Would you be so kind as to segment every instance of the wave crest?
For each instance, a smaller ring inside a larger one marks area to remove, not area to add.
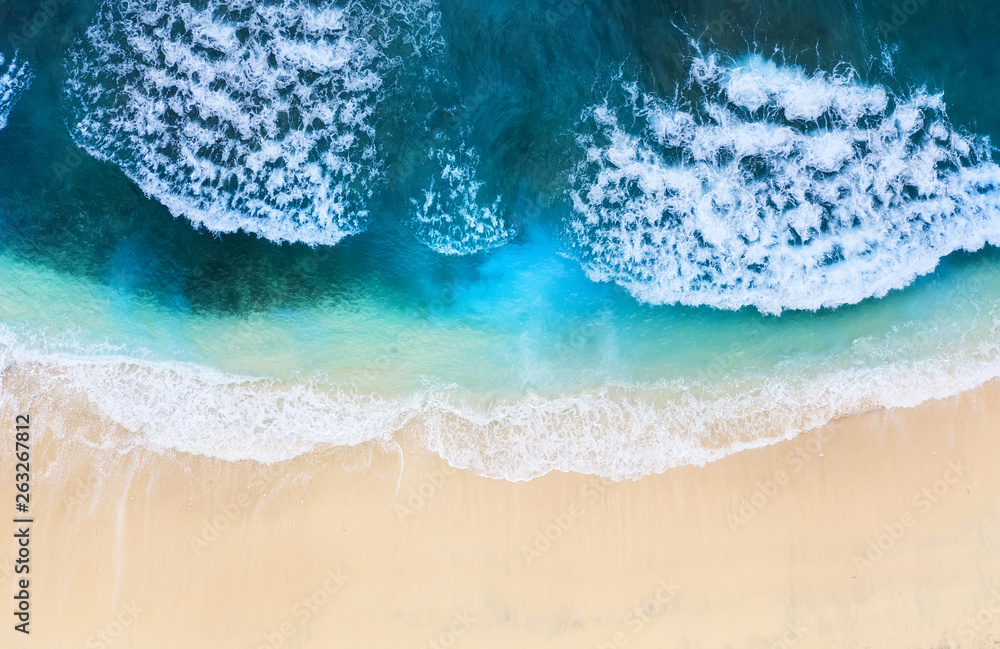
[[[724,66],[713,57],[694,60],[688,88],[696,99],[668,102],[623,83],[620,94],[584,112],[590,133],[579,138],[586,155],[571,177],[574,214],[568,226],[591,279],[616,282],[642,301],[655,304],[676,303],[734,309],[752,305],[764,312],[833,307],[883,295],[934,269],[940,258],[959,249],[972,250],[1000,242],[1000,172],[987,139],[964,135],[950,125],[942,97],[920,90],[907,97],[893,97],[884,87],[860,84],[851,72],[808,75],[796,66],[781,66],[757,56]]]
[[[9,63],[5,65],[5,57],[0,52],[0,129],[5,129],[10,111],[30,84],[33,74],[30,66],[25,62],[19,61],[16,51]]]
[[[380,172],[372,118],[383,82],[377,67],[384,54],[379,46],[394,35],[374,32],[391,30],[391,18],[379,18],[351,3],[341,7],[328,2],[213,0],[191,3],[174,0],[112,0],[105,2],[82,41],[68,58],[65,94],[73,137],[94,156],[116,163],[147,193],[177,215],[217,232],[249,231],[275,241],[300,241],[312,244],[332,244],[363,229],[369,217],[365,203]]]
[[[417,237],[431,249],[441,254],[458,255],[470,254],[497,247],[509,241],[515,233],[498,194],[490,203],[488,196],[484,205],[479,199],[484,183],[477,179],[478,156],[473,149],[462,146],[455,153],[438,148],[432,151],[431,163],[436,170],[421,200],[411,199],[413,214],[412,220]]]
[[[100,414],[136,435],[134,441],[157,450],[173,449],[227,460],[282,461],[309,452],[319,445],[353,446],[369,442],[388,444],[395,433],[411,425],[423,443],[453,466],[494,478],[528,480],[553,471],[569,471],[627,480],[685,465],[702,465],[737,452],[781,442],[846,415],[879,408],[906,407],[972,389],[998,376],[1000,352],[991,342],[957,358],[940,357],[917,362],[836,371],[819,377],[750,378],[736,392],[675,382],[653,387],[614,387],[551,399],[534,394],[486,405],[468,403],[449,390],[425,391],[403,400],[312,384],[236,376],[189,364],[154,362],[119,356],[81,356],[42,354],[7,344],[0,332],[0,403],[19,399],[18,380],[40,381],[44,394],[63,395],[67,389],[85,397]]]

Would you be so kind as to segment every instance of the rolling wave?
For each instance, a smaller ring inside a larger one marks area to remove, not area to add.
[[[19,61],[17,53],[12,56],[10,62],[6,63],[5,57],[0,52],[0,129],[6,128],[9,112],[30,84],[32,77],[31,67],[25,62]]]
[[[583,158],[572,175],[573,214],[568,227],[588,275],[596,281],[615,281],[640,300],[653,304],[676,303],[730,309],[753,306],[766,313],[852,304],[906,286],[918,276],[931,272],[945,254],[1000,244],[1000,168],[993,161],[989,140],[964,134],[950,124],[942,97],[919,90],[907,96],[895,96],[883,87],[859,83],[852,70],[810,74],[795,66],[778,65],[755,55],[741,62],[721,62],[713,56],[694,60],[687,89],[694,99],[666,101],[627,83],[584,113]]]
[[[364,229],[369,216],[366,204],[380,175],[381,164],[374,140],[373,116],[383,83],[379,70],[394,63],[386,49],[394,39],[411,39],[414,50],[423,32],[433,32],[435,18],[425,1],[399,8],[389,4],[369,10],[356,3],[233,0],[190,3],[179,0],[108,0],[66,63],[68,79],[64,91],[70,129],[78,143],[94,156],[115,163],[144,191],[171,211],[215,232],[249,231],[272,240],[331,245]],[[420,30],[399,30],[398,23],[422,19]]]
[[[510,399],[483,401],[454,388],[426,388],[402,399],[312,382],[283,381],[230,374],[194,364],[152,361],[117,354],[108,349],[62,353],[42,352],[11,329],[0,326],[0,400],[9,401],[41,394],[64,400],[69,392],[83,397],[98,414],[130,433],[127,443],[198,454],[227,460],[284,461],[322,446],[391,445],[394,434],[406,429],[455,467],[469,469],[480,475],[516,481],[532,479],[552,471],[569,471],[627,480],[685,465],[702,465],[741,451],[784,441],[843,416],[879,408],[908,407],[972,389],[1000,375],[1000,349],[995,340],[981,340],[962,350],[949,346],[922,360],[900,360],[868,367],[862,364],[818,373],[786,367],[780,374],[732,376],[721,382],[668,381],[654,385],[608,386],[551,398],[532,393]],[[994,304],[988,315],[995,332],[1000,317]]]
[[[435,172],[421,199],[411,199],[413,215],[412,221],[417,238],[433,250],[442,254],[457,255],[471,254],[503,245],[516,234],[499,195],[491,202],[478,200],[485,184],[477,178],[478,156],[473,149],[462,146],[455,152],[442,149],[434,149],[430,162]]]

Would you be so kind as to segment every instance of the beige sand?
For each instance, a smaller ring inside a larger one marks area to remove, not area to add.
[[[988,647],[1000,636],[1000,381],[963,396],[910,409],[851,417],[787,443],[628,483],[612,483],[589,476],[554,474],[526,483],[499,482],[452,469],[403,438],[400,449],[327,450],[271,467],[138,449],[93,448],[93,443],[127,443],[128,437],[60,395],[33,395],[30,376],[6,378],[7,403],[0,415],[6,428],[19,409],[30,411],[35,442],[31,560],[31,636],[15,633],[13,615],[5,613],[0,647],[59,649],[90,647],[197,649],[289,647],[651,648],[694,647]],[[7,522],[0,567],[3,594],[13,592],[13,524]],[[13,513],[13,464],[5,441],[0,504]]]

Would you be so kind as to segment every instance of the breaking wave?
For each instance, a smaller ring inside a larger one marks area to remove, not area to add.
[[[227,374],[201,366],[91,353],[87,356],[35,352],[19,344],[10,330],[0,331],[0,400],[17,399],[19,394],[60,396],[68,390],[84,397],[102,415],[136,436],[132,441],[157,450],[171,449],[229,460],[283,461],[311,451],[320,445],[352,446],[368,442],[391,444],[393,435],[408,426],[426,446],[455,467],[469,469],[480,475],[516,481],[532,479],[552,471],[572,471],[624,481],[686,465],[701,465],[741,451],[790,439],[842,416],[878,408],[907,407],[970,390],[1000,375],[1000,347],[987,341],[956,355],[952,349],[922,361],[849,368],[810,376],[788,371],[779,376],[748,376],[728,387],[673,381],[654,386],[613,386],[550,399],[536,394],[485,404],[470,402],[457,390],[425,389],[404,400],[311,383],[286,382]],[[27,376],[42,387],[19,388],[15,383]]]
[[[10,62],[6,63],[4,55],[0,52],[0,130],[7,126],[7,119],[11,109],[30,84],[32,76],[31,67],[25,62],[19,61],[17,53],[12,56]]]
[[[686,92],[692,99],[667,101],[627,83],[584,113],[585,133],[578,138],[586,155],[572,174],[570,235],[590,278],[616,282],[645,303],[676,303],[734,309],[750,305],[768,313],[851,304],[901,288],[934,269],[942,257],[960,249],[971,251],[1000,243],[1000,171],[988,139],[967,135],[950,125],[943,97],[920,90],[898,97],[881,86],[861,84],[852,70],[809,74],[797,66],[775,64],[756,55],[740,62],[720,63],[715,56],[694,59]]]
[[[433,150],[430,162],[435,171],[421,199],[411,199],[414,229],[417,237],[434,251],[444,254],[459,255],[475,253],[502,245],[511,239],[515,233],[504,208],[500,196],[480,202],[484,183],[477,179],[478,156],[474,150],[462,146],[455,152],[439,149]]]
[[[172,213],[217,232],[248,231],[275,241],[333,244],[364,229],[369,216],[366,205],[381,171],[372,122],[383,84],[380,70],[395,63],[387,51],[390,41],[406,42],[414,52],[436,25],[436,15],[425,0],[398,7],[388,2],[369,11],[357,3],[237,0],[107,0],[81,42],[68,57],[64,98],[74,139],[92,155],[115,163],[146,193],[165,205]],[[422,21],[413,29],[404,29],[406,21]]]

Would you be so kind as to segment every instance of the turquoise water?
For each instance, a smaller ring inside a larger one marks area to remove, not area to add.
[[[0,114],[10,113],[0,134],[0,360],[72,389],[152,446],[268,462],[304,452],[316,445],[386,440],[407,421],[418,426],[426,443],[452,463],[495,477],[525,479],[559,468],[627,479],[794,436],[841,414],[953,394],[1000,375],[1000,169],[995,162],[997,74],[992,39],[998,18],[988,3],[738,2],[361,2],[110,0],[91,3],[8,2],[0,6]]]

